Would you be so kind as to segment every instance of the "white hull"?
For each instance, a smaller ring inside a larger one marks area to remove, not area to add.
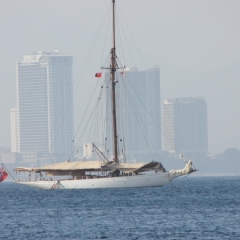
[[[157,173],[141,175],[128,176],[110,177],[87,179],[58,180],[40,181],[18,182],[18,183],[39,189],[44,189],[48,190],[53,189],[87,189],[110,188],[116,188],[139,187],[159,187],[164,185],[170,182],[174,176],[168,172],[162,173]]]

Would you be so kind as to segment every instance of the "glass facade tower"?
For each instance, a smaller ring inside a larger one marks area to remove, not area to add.
[[[195,156],[206,155],[208,151],[208,139],[207,116],[207,104],[203,98],[178,98],[176,99],[170,99],[164,101],[163,113],[164,135],[165,135],[164,142],[164,149],[172,153],[179,154],[184,154],[188,156]]]
[[[24,56],[22,61],[16,63],[17,95],[17,107],[19,123],[19,128],[15,130],[19,132],[19,153],[36,152],[40,158],[49,158],[53,161],[57,161],[66,160],[70,154],[73,146],[73,109],[72,76],[72,56],[68,56],[60,55],[58,51],[52,52],[45,52],[41,51],[33,54]]]
[[[140,70],[133,68],[125,69],[124,72],[119,71],[117,74],[116,88],[117,96],[117,112],[121,113],[117,116],[121,116],[117,120],[118,129],[119,153],[125,155],[122,157],[129,161],[144,161],[159,160],[158,158],[161,152],[161,118],[160,111],[161,113],[160,104],[160,71],[159,67],[153,67],[145,70]],[[107,101],[107,108],[109,112],[108,119],[109,119],[108,128],[110,130],[111,120],[110,114],[111,110],[111,101],[110,97]],[[113,136],[108,135],[108,141]],[[107,142],[111,144],[111,140]]]

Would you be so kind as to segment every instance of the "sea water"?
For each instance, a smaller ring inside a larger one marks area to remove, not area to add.
[[[31,240],[35,239],[48,240],[56,239],[60,240],[71,239],[184,239],[240,239],[240,177],[190,177],[179,179],[173,183],[163,187],[145,188],[101,189],[79,190],[37,190],[10,182],[4,182],[0,184],[0,239],[18,239]]]

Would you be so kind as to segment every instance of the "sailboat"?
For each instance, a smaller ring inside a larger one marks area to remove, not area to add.
[[[26,172],[30,175],[28,181],[17,181],[17,183],[40,189],[76,189],[109,188],[143,187],[160,187],[170,182],[175,178],[189,174],[195,171],[192,162],[189,160],[185,160],[185,165],[184,169],[167,171],[159,161],[143,162],[143,163],[122,161],[119,151],[118,132],[116,104],[116,82],[117,70],[119,70],[117,62],[116,47],[115,24],[115,0],[112,0],[112,45],[110,53],[110,66],[106,68],[109,72],[107,76],[109,77],[111,89],[111,96],[112,140],[112,144],[113,148],[112,153],[112,159],[102,151],[93,143],[94,148],[101,154],[101,160],[91,161],[68,161],[35,168],[23,168],[21,167],[14,169],[18,172]],[[97,73],[95,77],[101,77],[103,73]]]

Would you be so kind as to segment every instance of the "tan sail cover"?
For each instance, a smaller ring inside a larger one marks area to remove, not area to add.
[[[35,172],[48,171],[66,171],[83,170],[87,171],[96,170],[100,170],[102,167],[103,166],[107,164],[107,162],[105,163],[98,161],[88,161],[84,162],[82,161],[70,162],[69,161],[65,162],[57,163],[41,167],[37,168],[17,168],[14,170],[19,171],[31,171]]]
[[[121,171],[126,173],[133,172],[140,172],[152,170],[166,171],[160,162],[151,162],[149,163],[116,163],[108,164],[107,167],[113,171],[117,169]]]
[[[71,174],[75,172],[74,176],[78,171],[80,175],[80,173],[86,171],[97,171],[101,170],[112,171],[119,170],[126,173],[133,172],[141,172],[145,171],[154,170],[165,171],[165,170],[160,162],[140,163],[118,163],[112,162],[88,161],[84,162],[82,161],[70,162],[66,161],[68,162],[57,163],[37,168],[16,168],[15,171],[41,172],[47,172],[52,175],[67,175]]]

